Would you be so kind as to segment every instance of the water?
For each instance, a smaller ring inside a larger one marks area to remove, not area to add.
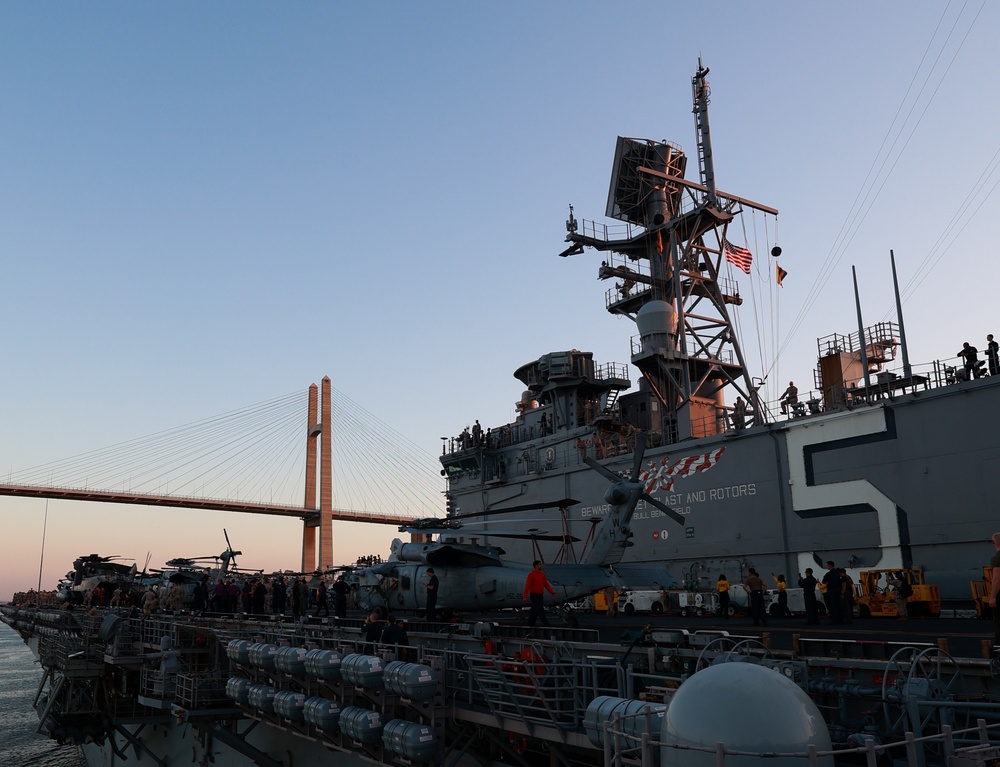
[[[60,745],[44,736],[35,734],[38,718],[32,704],[43,671],[18,634],[4,623],[0,623],[0,740],[0,766],[9,767],[86,767],[86,762],[76,747]]]

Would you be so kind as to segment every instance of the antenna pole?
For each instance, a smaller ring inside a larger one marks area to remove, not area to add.
[[[708,202],[714,209],[718,204],[716,193],[708,110],[709,98],[709,86],[705,79],[710,69],[703,67],[700,56],[697,73],[692,79],[692,85],[699,169],[701,181],[706,188]]]
[[[870,377],[869,373],[866,349],[866,344],[859,293],[856,272],[856,268],[852,265],[852,273],[854,288],[856,307],[858,327],[860,350],[860,358],[864,373],[864,383],[866,390],[870,383]]]
[[[907,379],[911,378],[912,373],[908,355],[908,349],[906,341],[904,324],[895,262],[892,248],[890,254],[898,324],[900,337],[900,344],[902,352],[903,376]]]

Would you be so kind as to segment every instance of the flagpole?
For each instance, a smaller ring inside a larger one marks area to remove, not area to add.
[[[47,527],[47,517],[49,501],[50,500],[46,499],[44,516],[43,521],[43,530],[40,555],[40,559],[37,594],[36,599],[36,603],[40,600],[41,592],[42,575],[44,558],[45,542]]]

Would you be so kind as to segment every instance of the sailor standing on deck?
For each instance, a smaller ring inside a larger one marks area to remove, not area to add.
[[[979,376],[980,372],[978,368],[979,363],[978,356],[978,349],[967,342],[963,342],[963,347],[958,354],[964,361],[964,367],[965,379],[970,381]]]
[[[828,571],[823,577],[822,582],[826,585],[826,589],[824,593],[824,601],[832,624],[839,624],[843,622],[841,617],[840,608],[840,601],[842,589],[842,583],[839,572],[833,561],[827,561],[826,566]]]
[[[543,569],[543,563],[539,560],[534,560],[532,569],[527,575],[524,591],[524,600],[530,603],[530,608],[527,625],[532,627],[539,618],[542,625],[549,626],[544,611],[544,590],[555,596],[555,592],[549,583]]]
[[[434,569],[429,567],[426,572],[429,577],[426,586],[427,597],[426,601],[425,620],[430,621],[437,621],[436,606],[440,583],[438,578],[435,573]]]
[[[729,610],[730,598],[729,593],[730,585],[724,573],[720,574],[718,578],[716,586],[719,602],[720,615],[725,619],[729,619]]]
[[[790,381],[788,387],[781,396],[780,403],[782,414],[787,414],[789,408],[791,408],[794,414],[794,407],[798,402],[798,391],[793,381]]]
[[[1000,374],[1000,344],[994,340],[993,334],[988,334],[986,351],[987,355],[989,372],[990,376],[994,376]]]
[[[798,579],[798,584],[803,590],[803,596],[804,604],[807,620],[807,625],[818,625],[819,621],[818,614],[818,608],[816,595],[817,581],[814,577],[812,568],[806,568],[804,578],[801,574]]]
[[[750,610],[754,626],[762,625],[767,627],[767,618],[764,603],[764,595],[765,585],[755,569],[750,568],[748,577],[743,585],[744,589],[749,595]]]
[[[746,425],[747,407],[746,403],[742,398],[738,396],[734,404],[732,414],[732,421],[735,429],[740,430],[744,429]]]

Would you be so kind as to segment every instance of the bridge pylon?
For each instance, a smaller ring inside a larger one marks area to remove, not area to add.
[[[304,508],[317,508],[317,469],[319,482],[319,516],[304,521],[302,552],[302,571],[307,572],[317,568],[324,570],[333,567],[333,511],[332,492],[331,379],[325,375],[322,381],[321,404],[316,384],[310,384],[308,400],[306,466]],[[317,528],[319,533],[317,542]]]

